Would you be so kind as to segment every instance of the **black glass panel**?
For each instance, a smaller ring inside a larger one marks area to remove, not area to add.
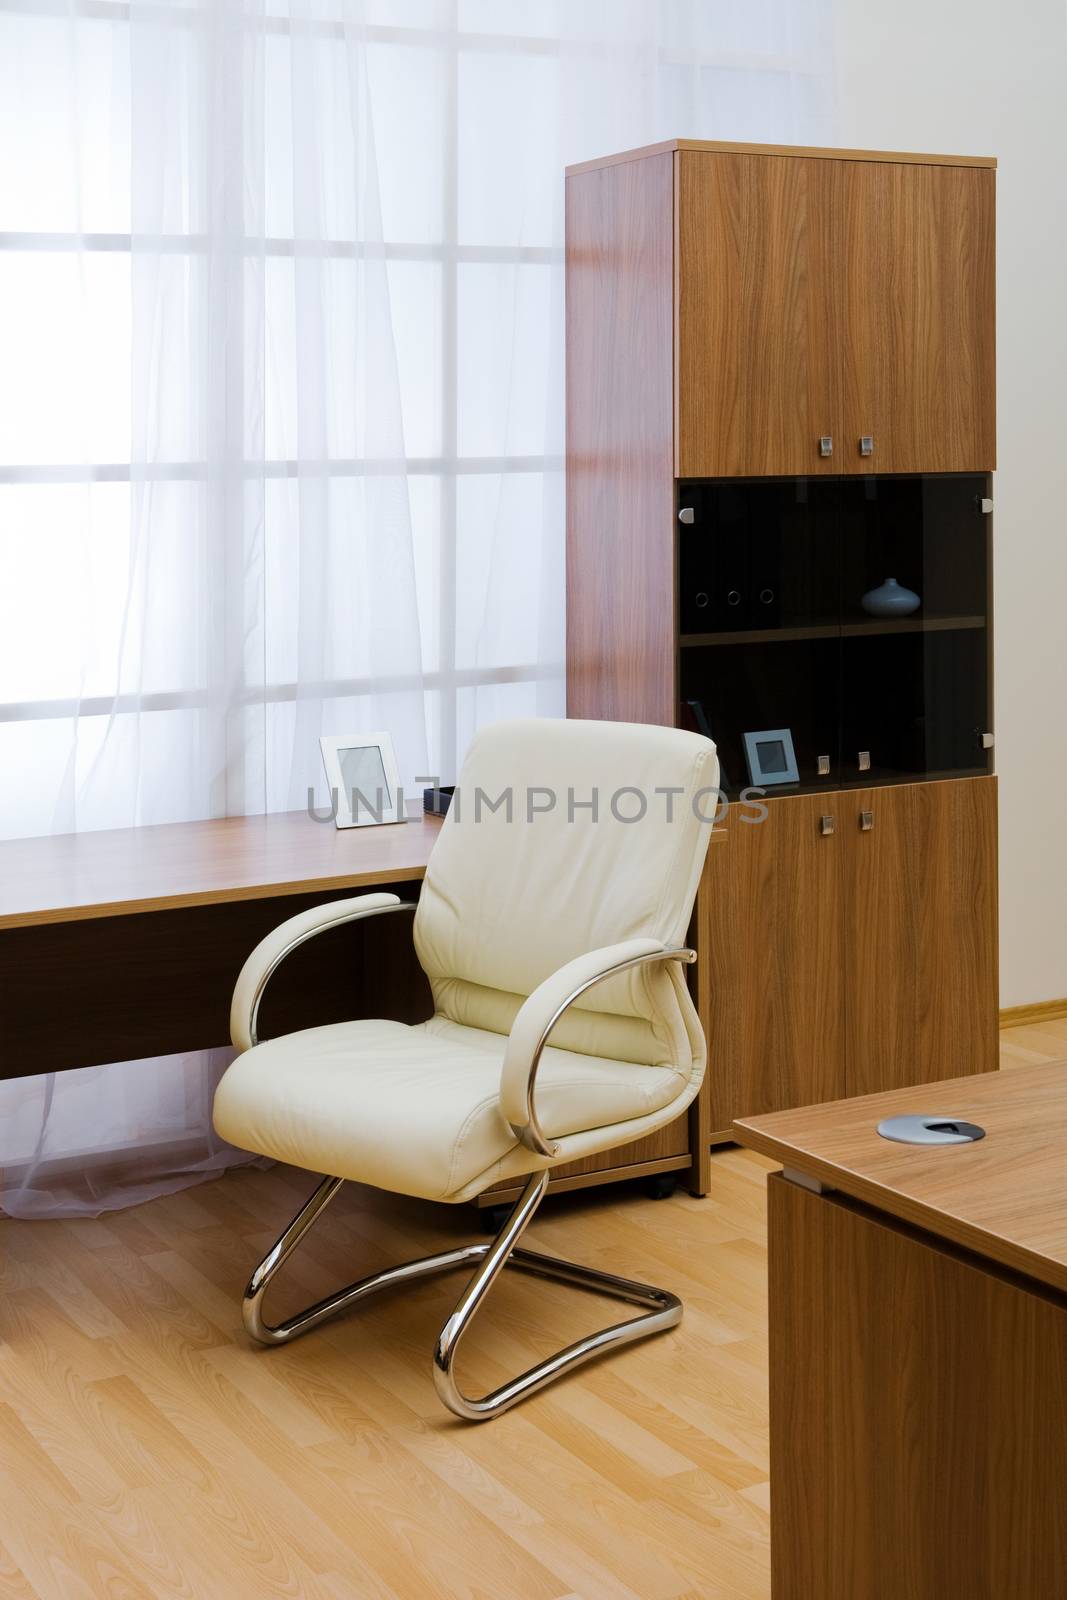
[[[683,483],[679,503],[692,509],[692,522],[679,528],[682,720],[710,732],[719,745],[726,791],[734,795],[750,781],[743,736],[787,728],[799,779],[773,793],[988,771],[982,735],[988,728],[988,522],[981,508],[987,480],[981,474]]]
[[[986,481],[981,475],[925,475],[843,480],[840,486],[842,601],[842,699],[840,769],[843,781],[857,784],[987,771],[981,735],[989,728],[987,522],[981,507]]]
[[[841,571],[841,615],[845,626],[913,617],[912,626],[959,617],[985,620],[987,606],[986,519],[980,508],[986,482],[981,475],[927,475],[838,480]]]
[[[683,635],[792,628],[818,621],[834,624],[840,607],[840,586],[837,521],[833,506],[833,486],[819,480],[796,479],[685,485],[682,502],[693,510],[693,523],[682,527],[679,552],[680,618]]]
[[[845,637],[842,648],[842,743],[840,768],[843,781],[857,784],[983,773],[988,767],[980,736],[988,726],[985,684],[986,646],[985,629]]]
[[[722,788],[732,799],[751,782],[744,735],[789,730],[799,781],[770,787],[765,777],[756,781],[773,793],[788,794],[808,788],[832,786],[835,781],[839,694],[839,641],[833,637],[813,640],[735,643],[724,647],[698,648],[682,651],[682,697],[700,709],[686,708],[688,725],[700,728],[702,717],[719,750]],[[829,761],[829,771],[819,776],[819,757]],[[771,772],[775,763],[763,760],[764,773]]]

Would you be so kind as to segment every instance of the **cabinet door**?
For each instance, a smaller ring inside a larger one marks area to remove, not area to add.
[[[687,151],[676,156],[676,447],[678,476],[788,475],[840,471],[836,458],[820,456],[819,437],[832,434],[836,408],[831,279],[829,265],[834,160]]]
[[[980,508],[989,486],[986,474],[895,474],[845,480],[839,486],[842,617],[840,774],[842,783],[870,787],[873,783],[978,776],[990,772],[990,758],[982,738],[990,731],[989,518]],[[879,610],[903,599],[914,608],[901,616]]]
[[[841,1097],[845,1092],[843,1042],[841,894],[846,843],[840,836],[839,795],[818,794],[768,800],[764,821],[743,820],[757,814],[749,804],[731,804],[725,828],[712,839],[697,904],[697,998],[708,1045],[708,1083],[711,1128],[716,1135],[728,1132],[733,1118]],[[824,836],[819,825],[823,815],[836,820],[836,832]]]
[[[804,478],[683,483],[680,491],[693,519],[678,529],[679,614],[682,628],[679,656],[680,697],[693,714],[692,726],[707,726],[719,750],[721,788],[734,800],[750,781],[745,734],[784,727],[790,729],[799,785],[834,783],[840,719],[840,568],[836,480],[814,481]],[[792,794],[792,786],[774,795],[775,802]]]
[[[994,323],[994,172],[985,168],[879,162],[835,161],[834,242],[837,344],[841,354],[838,472],[991,471],[995,464]],[[872,454],[861,455],[861,437],[872,438]]]
[[[837,797],[846,867],[843,887],[846,1061],[846,1093],[852,1096],[996,1069],[998,1009],[996,778],[986,777],[876,788]]]

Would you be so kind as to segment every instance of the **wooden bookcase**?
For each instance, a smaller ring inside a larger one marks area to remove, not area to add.
[[[700,1118],[711,1139],[726,1137],[733,1117],[997,1067],[996,783],[991,761],[991,483],[994,464],[994,163],[991,159],[674,142],[570,168],[567,179],[567,451],[568,715],[673,724],[687,720],[686,702],[715,701],[708,723],[736,788],[710,852],[696,908],[696,993],[710,1053]],[[741,729],[795,729],[798,782],[767,791],[765,821],[749,826],[741,800]],[[915,616],[879,620],[862,609],[861,591],[892,573],[891,560],[922,596]],[[715,609],[729,559],[744,567],[730,601],[752,583],[735,628]],[[693,563],[707,560],[708,584],[694,597]],[[707,626],[693,623],[693,604],[709,605]],[[758,588],[759,562],[774,576]]]

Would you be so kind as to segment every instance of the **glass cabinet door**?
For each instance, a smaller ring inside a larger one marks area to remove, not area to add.
[[[732,798],[750,783],[772,794],[985,773],[990,764],[983,737],[989,728],[988,521],[982,507],[988,484],[984,475],[942,474],[681,483],[678,564],[681,723],[709,733],[719,746],[724,788]],[[790,760],[774,774],[753,773],[750,750],[755,736],[773,734],[784,740]]]
[[[680,623],[682,635],[766,633],[820,625],[836,628],[840,604],[838,536],[834,506],[837,486],[825,480],[775,479],[683,484],[679,503],[692,513],[692,520],[681,527],[679,554]]]
[[[989,632],[987,518],[981,507],[987,484],[983,475],[899,475],[840,481],[839,511],[842,603],[840,775],[843,783],[865,784],[985,773],[989,765],[982,737],[989,730],[988,671]]]
[[[683,723],[709,733],[719,747],[723,789],[732,798],[750,783],[780,794],[836,785],[839,737],[840,563],[836,484],[831,480],[767,479],[682,484],[679,504],[693,515],[679,529],[680,674]],[[752,748],[757,735],[771,733],[785,746],[776,771],[752,769]]]
[[[766,789],[767,794],[783,795],[840,787],[836,758],[838,738],[839,642],[834,637],[811,640],[750,643],[682,652],[683,723],[714,738],[720,755],[720,788],[733,800],[749,785]],[[768,761],[757,746],[770,746],[776,759]]]

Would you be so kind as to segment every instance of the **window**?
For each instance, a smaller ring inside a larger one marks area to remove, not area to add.
[[[406,782],[422,771],[454,777],[456,759],[479,720],[563,710],[561,173],[564,162],[673,131],[818,141],[826,114],[825,68],[794,53],[789,32],[810,39],[793,7],[723,8],[619,1],[596,34],[599,7],[482,0],[370,0],[364,5],[237,0],[4,0],[0,25],[0,765],[6,775],[0,831],[13,834],[298,806],[319,774],[318,734],[390,727]]]

